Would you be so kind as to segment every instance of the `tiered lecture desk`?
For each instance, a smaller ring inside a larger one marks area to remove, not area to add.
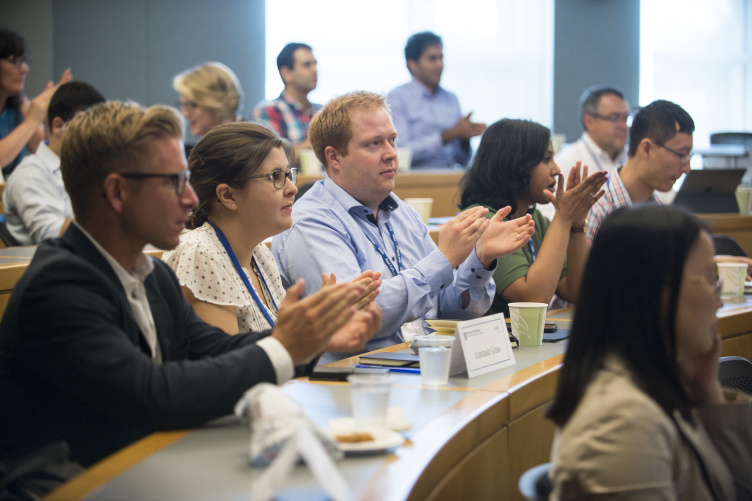
[[[517,365],[469,380],[464,376],[451,378],[448,387],[437,389],[422,388],[418,375],[394,374],[391,405],[401,405],[412,425],[405,444],[388,454],[348,458],[337,464],[350,486],[350,499],[376,500],[471,499],[520,499],[516,487],[519,476],[528,468],[548,460],[554,427],[543,417],[554,392],[566,342],[515,349]],[[250,499],[251,487],[262,471],[248,466],[249,429],[230,415],[196,430],[155,433],[100,462],[48,497],[53,500],[97,499]],[[305,408],[311,419],[324,429],[331,418],[350,416],[347,383],[321,383],[298,379],[284,385],[284,391]],[[396,190],[401,197],[434,197],[433,217],[454,215],[455,194],[461,173],[454,171],[435,173],[422,171],[399,174]],[[727,303],[719,313],[724,355],[738,355],[752,360],[752,295],[743,303]],[[0,248],[0,314],[5,308],[9,297],[36,247]],[[714,232],[733,235],[752,255],[752,216],[732,215],[703,216]],[[322,499],[324,495],[305,466],[298,466],[277,499],[292,500]],[[551,311],[548,316],[563,329],[569,329],[572,311]],[[357,362],[355,358],[338,362],[340,366]],[[403,344],[387,350],[406,349]]]
[[[535,347],[521,347],[515,350],[516,366],[471,379],[463,375],[451,378],[446,388],[422,388],[419,375],[394,374],[390,405],[400,405],[412,424],[404,445],[387,454],[347,458],[336,464],[349,484],[349,499],[372,500],[477,499],[521,499],[516,488],[518,478],[527,468],[548,461],[554,426],[543,416],[553,396],[566,341]],[[229,416],[192,430],[153,434],[102,461],[49,496],[49,500],[161,499],[166,500],[249,499],[253,483],[264,471],[248,466],[250,432],[246,425]],[[282,390],[303,407],[314,422],[325,429],[330,418],[350,416],[347,383],[324,383],[298,379],[285,384]],[[747,296],[745,303],[725,305],[719,314],[724,353],[752,357],[752,296]],[[285,500],[326,499],[323,492],[305,466],[299,465],[274,499]],[[550,311],[549,319],[557,322],[561,329],[569,329],[572,310]],[[355,357],[336,363],[346,365],[357,362]],[[403,343],[386,350],[394,351],[406,349]]]

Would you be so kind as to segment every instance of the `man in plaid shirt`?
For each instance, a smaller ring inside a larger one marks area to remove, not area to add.
[[[620,207],[641,203],[661,203],[655,192],[668,192],[682,175],[690,170],[690,160],[692,156],[694,123],[690,115],[682,108],[676,104],[665,100],[657,100],[640,109],[634,118],[631,128],[627,164],[611,172],[605,188],[605,193],[590,210],[587,223],[588,238],[592,244],[600,226],[607,216]]]
[[[252,113],[253,120],[264,122],[277,132],[280,137],[290,140],[295,148],[296,158],[296,165],[299,166],[300,150],[312,148],[308,139],[308,126],[314,114],[320,109],[321,105],[309,102],[307,95],[317,87],[317,63],[310,46],[302,43],[289,43],[280,52],[277,59],[277,64],[280,75],[284,83],[284,89],[278,98],[257,104]]]

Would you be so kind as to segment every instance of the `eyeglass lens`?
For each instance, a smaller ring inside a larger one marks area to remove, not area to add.
[[[287,172],[280,170],[276,170],[270,174],[272,174],[273,184],[276,189],[282,189],[285,184],[287,178],[295,185],[297,182],[297,168],[292,168]]]

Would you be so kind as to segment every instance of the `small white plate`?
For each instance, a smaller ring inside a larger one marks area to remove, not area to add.
[[[425,319],[425,322],[432,327],[436,328],[441,327],[447,328],[451,327],[452,328],[456,328],[456,324],[460,321],[456,320],[430,319]]]
[[[337,445],[339,449],[348,454],[355,454],[378,453],[402,445],[406,439],[401,434],[388,429],[378,428],[357,428],[352,428],[338,429],[336,432],[330,429],[326,431]],[[375,439],[371,441],[351,443],[343,443],[336,441],[335,435],[352,433],[354,432],[363,432],[371,434]]]

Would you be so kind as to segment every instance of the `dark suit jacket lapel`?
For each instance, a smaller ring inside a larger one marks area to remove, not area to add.
[[[113,283],[119,294],[118,294],[123,310],[127,313],[122,324],[125,331],[133,343],[138,345],[144,353],[151,356],[151,350],[147,342],[134,318],[124,290],[120,281],[113,269],[104,257],[76,225],[71,224],[61,238],[71,249],[74,253],[91,264],[105,275]]]
[[[185,348],[182,344],[176,345],[184,338],[181,336],[175,336],[174,332],[179,329],[182,329],[182,325],[177,325],[177,321],[173,309],[167,299],[162,293],[162,289],[159,285],[158,270],[159,263],[155,263],[155,270],[146,278],[145,285],[148,299],[153,318],[162,355],[164,361],[183,357]]]

